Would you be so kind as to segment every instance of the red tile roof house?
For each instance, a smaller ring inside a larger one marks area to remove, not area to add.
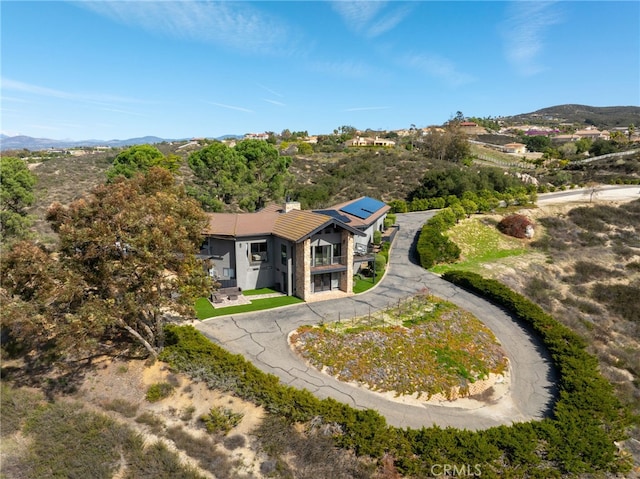
[[[353,276],[363,262],[367,262],[371,257],[365,255],[372,240],[374,230],[382,231],[384,220],[390,208],[382,202],[366,196],[322,210],[315,211],[301,210],[298,202],[287,202],[284,206],[272,205],[256,213],[209,213],[209,225],[204,232],[205,239],[199,257],[211,259],[214,265],[209,271],[223,287],[238,287],[244,290],[270,287],[308,301],[353,294]]]

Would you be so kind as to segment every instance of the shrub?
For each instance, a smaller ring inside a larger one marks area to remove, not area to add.
[[[373,233],[373,243],[376,245],[380,245],[382,239],[382,235],[380,231],[379,230],[375,230]]]
[[[504,234],[517,238],[530,238],[532,234],[533,223],[530,219],[523,215],[517,214],[513,214],[502,219],[497,226],[498,230]]]
[[[439,263],[456,261],[459,257],[461,252],[460,248],[442,233],[456,223],[457,219],[455,214],[451,208],[446,208],[438,213],[426,223],[423,227],[418,240],[417,249],[420,259],[421,264],[426,270]]]
[[[145,396],[146,400],[150,402],[156,402],[166,398],[173,394],[175,387],[171,384],[167,382],[152,384],[148,389]]]
[[[125,417],[130,418],[135,417],[138,409],[138,405],[122,399],[114,399],[103,404],[104,409],[113,411],[117,412]]]
[[[209,433],[222,433],[226,435],[230,430],[239,425],[243,417],[243,413],[234,413],[231,409],[219,407],[210,408],[210,412],[201,416],[200,419],[204,424],[206,429]]]

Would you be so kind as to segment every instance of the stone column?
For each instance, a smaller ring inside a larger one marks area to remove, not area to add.
[[[347,270],[341,274],[340,283],[340,290],[349,293],[353,293],[353,268],[354,246],[354,238],[352,234],[346,230],[343,230],[341,236],[343,254],[346,262]]]
[[[295,277],[297,293],[297,296],[304,300],[308,299],[311,293],[311,243],[310,239],[307,239],[302,242],[295,245],[296,250],[295,261]]]

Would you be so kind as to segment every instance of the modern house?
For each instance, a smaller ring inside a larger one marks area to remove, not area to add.
[[[344,142],[344,146],[349,147],[379,146],[388,147],[395,146],[396,142],[390,139],[380,138],[377,136],[374,138],[358,136],[354,138]]]
[[[306,301],[312,300],[320,293],[334,292],[340,294],[352,294],[353,276],[361,264],[372,259],[366,255],[375,229],[382,229],[389,206],[367,196],[320,211],[301,210],[298,202],[287,202],[284,206],[272,205],[256,213],[210,213],[208,226],[204,232],[205,239],[199,256],[209,261],[209,272],[224,287],[237,287],[244,289],[272,287],[288,295],[295,295]]]

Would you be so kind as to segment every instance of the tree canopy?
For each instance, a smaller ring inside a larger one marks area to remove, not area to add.
[[[480,194],[487,192],[494,192],[504,193],[511,189],[525,189],[522,181],[516,177],[510,175],[506,175],[502,169],[491,167],[483,167],[479,168],[436,168],[427,172],[424,177],[421,185],[409,195],[409,199],[420,198],[435,198],[440,197],[445,198],[451,195],[462,198],[465,192]]]
[[[440,160],[440,161],[461,162],[471,153],[466,134],[462,131],[457,122],[449,123],[442,131],[433,130],[429,133],[419,138],[415,146],[419,148],[428,158]]]
[[[155,356],[163,345],[163,327],[168,314],[192,315],[194,298],[206,294],[212,284],[193,254],[200,244],[206,217],[195,200],[188,198],[181,187],[175,186],[173,176],[166,170],[157,167],[129,179],[118,179],[110,184],[99,186],[87,197],[77,200],[66,207],[54,203],[48,213],[48,218],[60,239],[59,250],[53,253],[31,242],[20,242],[5,256],[2,267],[4,305],[8,307],[2,317],[2,324],[16,340],[35,348],[43,348],[61,355],[95,351],[99,345],[122,341],[126,336]]]
[[[36,177],[31,173],[23,160],[13,157],[0,157],[0,239],[3,243],[10,239],[20,239],[26,235],[31,222],[27,214],[26,208],[34,203],[33,188],[36,182]]]
[[[111,167],[107,172],[107,177],[111,181],[119,176],[130,178],[138,172],[145,172],[154,166],[158,166],[174,172],[179,168],[180,162],[180,158],[175,155],[170,155],[166,158],[156,147],[146,144],[133,146],[123,151],[117,155]]]
[[[277,201],[282,199],[291,176],[288,170],[291,161],[289,157],[281,156],[276,148],[268,142],[257,140],[244,140],[232,148],[222,143],[214,143],[190,155],[187,161],[197,178],[197,185],[189,191],[202,202],[208,209],[219,210],[228,205],[235,203],[241,208],[250,211],[262,208],[270,201]]]

